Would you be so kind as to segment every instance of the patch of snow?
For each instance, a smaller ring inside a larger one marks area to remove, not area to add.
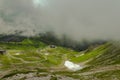
[[[73,71],[77,71],[83,68],[84,67],[79,66],[81,65],[75,64],[74,63],[69,61],[65,61],[64,66],[68,68],[68,69]]]

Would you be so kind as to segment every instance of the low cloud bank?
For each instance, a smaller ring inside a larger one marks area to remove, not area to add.
[[[120,1],[118,0],[72,0],[0,0],[0,34],[11,34],[15,33],[16,29],[18,31],[22,31],[21,35],[32,36],[36,35],[40,33],[44,33],[48,31],[52,31],[59,37],[60,37],[65,34],[66,35],[70,37],[70,38],[74,40],[89,39],[115,39],[119,40],[120,38],[119,34],[120,34],[120,10],[119,11],[120,5]]]

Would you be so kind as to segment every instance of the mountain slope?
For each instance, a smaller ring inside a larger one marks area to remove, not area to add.
[[[44,80],[48,79],[49,80],[55,79],[56,80],[97,80],[120,80],[120,47],[118,42],[113,42],[104,44],[99,46],[93,47],[91,49],[91,47],[86,50],[81,52],[77,52],[73,50],[70,49],[57,46],[54,48],[50,48],[50,46],[45,44],[38,41],[37,43],[39,44],[38,47],[34,47],[36,41],[27,39],[21,42],[22,45],[17,45],[17,43],[12,43],[14,42],[7,44],[9,43],[1,43],[0,46],[4,46],[8,48],[6,55],[0,55],[0,78],[3,80],[15,80],[13,79],[22,80],[28,80],[33,79]],[[64,66],[64,62],[67,60],[69,60],[75,63],[79,64],[83,67],[85,67],[83,69],[75,72],[69,70]],[[12,45],[16,45],[16,47],[9,48]],[[23,47],[27,44],[26,48]],[[46,45],[43,47],[41,46]]]
[[[108,44],[110,45],[106,47],[107,49],[108,50],[104,51],[105,52],[101,54],[103,55],[100,55],[88,62],[87,65],[89,65],[89,66],[80,71],[79,75],[76,74],[76,76],[80,76],[78,77],[82,79],[80,80],[84,79],[82,80],[92,80],[90,79],[95,80],[120,80],[120,49],[119,42],[113,42]]]

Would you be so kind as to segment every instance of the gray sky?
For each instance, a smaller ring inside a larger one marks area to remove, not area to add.
[[[78,40],[85,38],[90,39],[110,39],[108,38],[116,39],[120,39],[120,35],[119,37],[120,31],[120,0],[0,0],[0,33],[8,33],[8,34],[12,33],[16,30],[20,30],[24,31],[23,35],[34,35],[41,32],[45,32],[51,30],[55,32],[58,36],[61,36],[63,34],[65,34],[69,36],[73,39]]]

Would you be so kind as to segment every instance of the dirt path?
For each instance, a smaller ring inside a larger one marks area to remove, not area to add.
[[[11,53],[7,53],[7,56],[10,58],[19,60],[24,63],[28,63],[29,62],[22,59],[23,58],[18,58],[11,55],[9,54]]]
[[[115,70],[120,70],[120,65],[113,65],[109,66],[98,68],[92,70],[88,72],[81,73],[78,75],[83,75],[83,76],[87,75],[94,74],[102,72],[110,71]]]
[[[24,63],[38,63],[40,61],[27,61],[21,58],[15,57],[13,56],[9,53],[7,53],[7,56],[10,58],[14,59],[19,60]]]

